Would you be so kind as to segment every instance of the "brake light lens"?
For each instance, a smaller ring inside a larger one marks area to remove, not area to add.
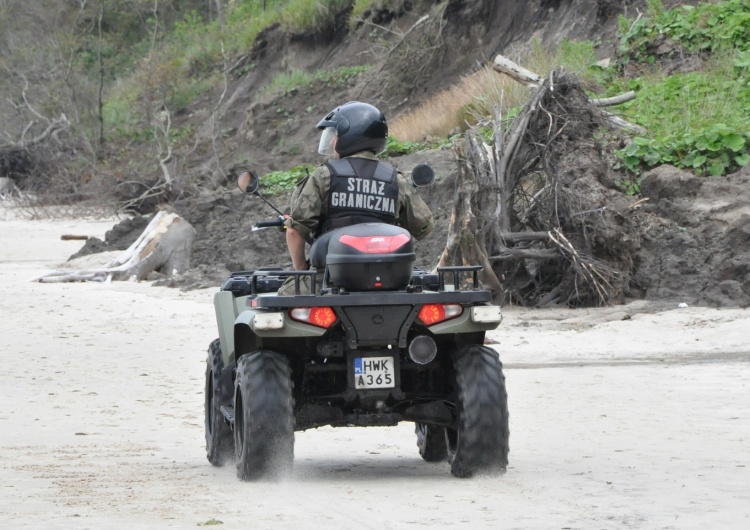
[[[425,304],[420,310],[418,314],[419,321],[428,326],[433,325],[460,316],[463,312],[462,306],[458,304]]]
[[[290,311],[290,317],[295,320],[323,328],[329,328],[336,322],[337,318],[335,313],[331,307],[307,307],[305,308],[295,308]]]
[[[405,234],[399,234],[392,236],[371,236],[361,237],[349,235],[342,235],[339,239],[339,241],[363,253],[375,254],[378,253],[391,253],[410,241],[411,237]]]

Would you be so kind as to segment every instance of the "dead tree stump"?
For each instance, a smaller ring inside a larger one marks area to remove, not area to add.
[[[131,246],[114,259],[100,268],[71,271],[55,271],[34,280],[45,283],[76,281],[103,281],[127,279],[141,281],[154,271],[170,276],[186,271],[190,266],[190,256],[195,230],[188,222],[176,214],[160,211]]]
[[[446,245],[438,265],[474,264],[483,265],[482,280],[493,291],[495,302],[538,306],[551,304],[582,305],[605,305],[620,300],[626,289],[633,262],[634,238],[629,236],[628,206],[633,201],[613,186],[609,167],[602,155],[598,139],[606,131],[618,126],[598,106],[602,102],[590,100],[574,76],[557,70],[544,79],[532,74],[529,83],[537,88],[530,100],[508,127],[499,112],[492,121],[479,125],[494,129],[493,141],[486,143],[478,128],[469,129],[463,140],[454,145],[459,172]],[[527,71],[519,67],[513,69],[514,78],[527,77]]]

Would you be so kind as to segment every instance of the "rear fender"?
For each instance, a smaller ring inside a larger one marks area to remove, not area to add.
[[[232,292],[228,291],[219,291],[214,296],[214,305],[224,366],[228,366],[234,358],[234,324],[237,314],[235,299]]]
[[[263,349],[263,343],[265,338],[296,338],[319,337],[326,333],[326,329],[291,320],[286,310],[269,310],[247,309],[239,314],[234,322],[234,344],[237,352],[245,352]]]

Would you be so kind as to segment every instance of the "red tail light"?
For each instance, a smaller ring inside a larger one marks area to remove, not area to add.
[[[463,310],[462,306],[458,304],[425,304],[420,310],[418,316],[419,320],[425,325],[430,326],[459,316],[462,314]]]
[[[339,239],[340,242],[354,248],[363,253],[368,253],[372,254],[379,253],[388,253],[396,250],[411,240],[410,235],[402,234],[391,236],[367,236],[361,237],[349,235],[342,235]]]
[[[295,308],[290,311],[290,317],[294,320],[310,324],[318,327],[327,328],[331,327],[336,321],[337,318],[335,312],[329,307],[308,307],[306,308]]]

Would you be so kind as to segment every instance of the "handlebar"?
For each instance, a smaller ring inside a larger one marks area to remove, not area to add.
[[[262,221],[258,221],[253,228],[253,231],[264,228],[278,227],[282,230],[284,229],[284,225],[285,217],[280,215],[276,219],[272,220]]]

